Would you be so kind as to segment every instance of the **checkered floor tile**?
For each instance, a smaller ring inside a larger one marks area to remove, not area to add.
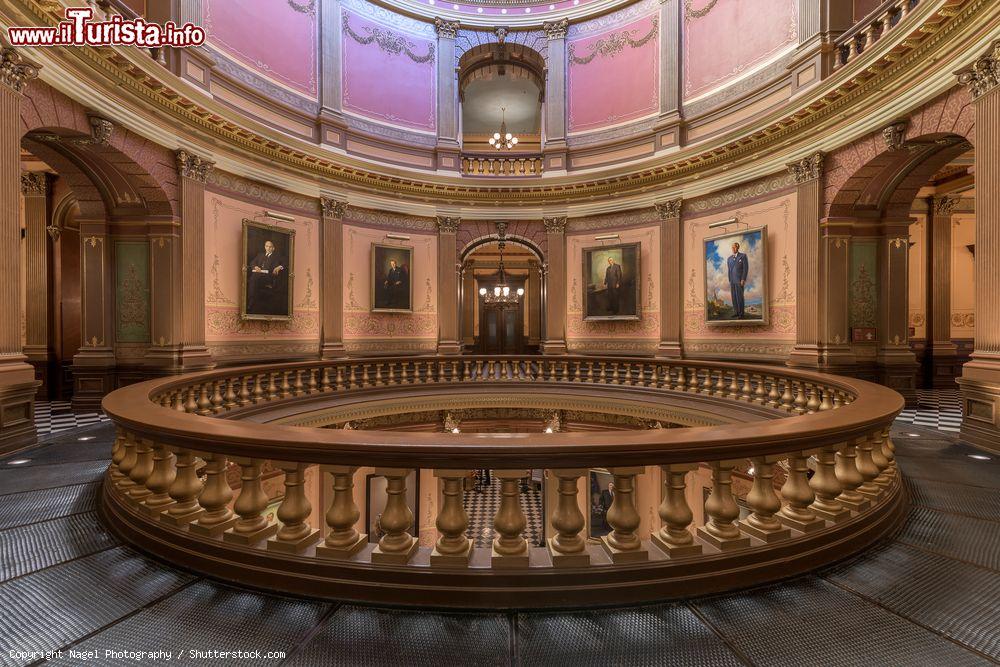
[[[898,418],[899,421],[949,432],[959,432],[962,420],[962,412],[960,391],[950,389],[929,389],[927,390],[918,390],[918,404],[916,408],[905,408]]]
[[[110,420],[103,412],[74,413],[71,408],[71,404],[67,401],[36,401],[35,406],[35,423],[38,435],[42,436]]]
[[[494,538],[493,519],[500,506],[500,487],[498,479],[493,479],[492,484],[481,493],[472,490],[464,492],[464,506],[469,518],[468,538],[473,540],[476,547],[489,547]],[[542,545],[544,536],[542,504],[541,494],[532,484],[527,491],[520,494],[521,506],[527,518],[527,524],[524,536],[530,545]]]

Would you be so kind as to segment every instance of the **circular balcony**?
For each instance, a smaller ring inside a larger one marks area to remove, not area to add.
[[[125,540],[178,565],[251,586],[321,597],[408,605],[473,608],[532,608],[650,601],[744,587],[801,573],[855,553],[894,530],[904,518],[906,500],[888,432],[904,401],[894,391],[862,381],[781,368],[673,360],[579,357],[507,357],[378,358],[292,363],[279,367],[234,368],[150,381],[120,389],[105,398],[104,409],[119,428],[113,458],[104,483],[102,506],[105,519]],[[481,406],[565,406],[689,426],[577,433],[430,433],[318,428],[360,415]],[[462,503],[462,482],[472,469],[491,469],[501,485],[492,546],[476,547],[466,534],[470,522]],[[598,540],[585,537],[580,486],[592,468],[603,468],[613,479],[613,499],[606,515],[612,531]],[[521,479],[541,468],[548,480],[545,546],[530,545],[525,538],[526,517],[518,489]],[[355,479],[364,467],[385,478],[379,539],[371,542],[360,529]],[[431,470],[438,493],[422,491],[420,534],[415,535],[410,474]],[[283,495],[271,521],[261,470],[283,471]],[[307,475],[317,476],[324,500],[322,530],[309,523],[313,511],[304,484]],[[748,460],[752,467],[742,512],[732,490],[733,476]],[[702,522],[691,507],[700,503],[698,474],[708,481]],[[640,497],[638,483],[657,479],[656,498]]]

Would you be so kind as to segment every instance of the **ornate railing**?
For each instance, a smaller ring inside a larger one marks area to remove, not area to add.
[[[494,153],[462,153],[461,158],[463,175],[476,176],[511,176],[516,177],[541,176],[543,171],[543,160],[541,154],[501,154]]]
[[[835,56],[834,67],[838,69],[852,62],[878,41],[882,39],[909,15],[919,4],[920,0],[885,0],[864,18],[835,40]]]
[[[107,395],[103,407],[119,428],[103,497],[104,516],[123,537],[159,555],[194,569],[264,587],[339,598],[437,606],[524,607],[645,600],[721,590],[787,576],[841,558],[873,542],[901,522],[905,504],[888,429],[904,401],[889,389],[857,380],[780,368],[672,360],[570,357],[412,357],[303,362],[274,367],[232,368],[140,383]],[[522,392],[526,397],[596,391],[607,403],[647,400],[725,410],[730,423],[706,427],[568,434],[474,434],[390,432],[306,428],[265,423],[353,401],[412,395],[458,395],[473,392]],[[469,521],[462,504],[462,484],[470,469],[491,468],[501,484],[501,502],[493,521],[496,537],[491,548],[475,548],[466,536]],[[545,469],[557,494],[545,548],[528,546],[518,485],[531,469]],[[613,531],[598,542],[584,538],[579,483],[594,467],[605,468],[614,478],[614,498],[606,517]],[[415,469],[431,470],[440,482],[433,545],[419,546],[407,500],[407,476]],[[380,539],[371,545],[359,529],[354,487],[360,466],[387,478]],[[641,536],[636,481],[643,475],[660,475],[662,496],[652,500],[662,525]],[[302,484],[307,467],[318,465],[329,497],[323,532],[308,524],[312,509]],[[284,493],[275,522],[268,522],[261,480],[264,463],[284,472]],[[731,488],[734,470],[748,460],[754,469],[743,518]],[[701,469],[710,478],[702,525],[694,525],[692,477]],[[238,495],[226,475],[232,465],[240,468]],[[777,465],[785,481],[778,489],[773,480]],[[744,424],[731,418],[742,411],[747,415]]]

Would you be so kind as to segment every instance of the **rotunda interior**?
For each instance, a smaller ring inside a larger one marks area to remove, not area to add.
[[[988,0],[6,0],[0,10],[0,397],[0,665],[161,662],[290,665],[461,664],[812,665],[999,664],[1000,310],[993,287],[1000,272],[1000,164],[1000,5]]]

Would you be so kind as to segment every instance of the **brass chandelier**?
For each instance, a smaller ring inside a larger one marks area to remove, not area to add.
[[[500,255],[499,268],[499,283],[493,286],[492,291],[484,287],[479,288],[479,295],[484,298],[484,306],[498,308],[508,308],[517,306],[521,298],[524,294],[524,288],[518,288],[514,291],[507,283],[503,260],[503,252],[505,245],[505,241],[502,237],[498,243]]]
[[[513,149],[518,144],[518,138],[508,131],[505,122],[505,107],[501,107],[502,119],[499,131],[494,133],[489,139],[489,144],[497,150],[500,151]]]

